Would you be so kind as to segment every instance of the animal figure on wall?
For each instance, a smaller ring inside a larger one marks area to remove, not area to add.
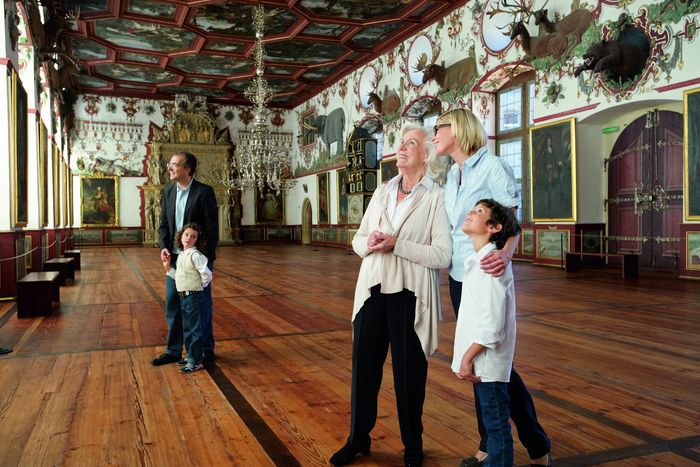
[[[422,79],[423,85],[433,79],[441,88],[441,93],[463,89],[466,85],[476,77],[477,71],[475,49],[473,44],[469,50],[469,56],[447,67],[444,66],[444,61],[440,66],[435,63],[437,56],[433,56],[431,65],[427,63],[428,59],[427,54],[424,53],[420,55],[418,62],[413,69],[424,73]]]
[[[509,36],[512,41],[519,36],[521,36],[522,46],[526,54],[522,60],[528,62],[534,59],[550,56],[561,59],[565,56],[568,48],[568,41],[566,35],[556,32],[540,36],[531,37],[523,21],[518,21],[512,25]]]
[[[387,95],[389,90],[385,88],[385,93],[384,91],[385,98],[383,99],[376,93],[377,89],[377,82],[373,81],[371,84],[373,90],[369,93],[368,98],[369,103],[372,104],[376,112],[383,116],[390,115],[398,112],[401,106],[401,100],[399,96],[394,93]]]
[[[534,13],[535,25],[542,25],[547,32],[552,33],[561,33],[567,36],[572,35],[576,40],[570,46],[574,47],[580,43],[583,35],[588,29],[593,22],[593,17],[592,13],[584,8],[575,10],[570,13],[558,21],[554,22],[550,21],[547,16],[548,10],[543,8]]]
[[[574,74],[577,78],[585,70],[591,70],[595,73],[602,72],[607,72],[607,78],[616,81],[623,82],[634,79],[645,68],[650,52],[650,39],[642,29],[633,26],[628,15],[622,13],[618,21],[620,30],[617,40],[603,40],[590,46],[583,56],[584,63],[575,69]]]
[[[343,137],[345,125],[345,116],[343,108],[336,108],[327,115],[318,115],[314,117],[313,124],[303,123],[304,127],[317,133],[326,146],[326,153],[330,158],[330,147],[332,143],[337,142],[336,156],[342,155],[344,151],[344,139]]]

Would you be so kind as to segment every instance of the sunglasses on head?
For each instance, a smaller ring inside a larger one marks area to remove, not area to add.
[[[434,126],[433,131],[434,131],[434,135],[437,135],[438,131],[442,128],[447,127],[451,127],[451,123],[446,123],[442,124],[439,124]]]

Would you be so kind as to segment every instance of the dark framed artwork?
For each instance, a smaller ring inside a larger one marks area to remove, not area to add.
[[[603,232],[599,230],[589,231],[584,230],[581,235],[581,251],[585,253],[603,253]]]
[[[61,156],[57,146],[53,145],[53,161],[52,165],[53,185],[53,211],[54,227],[58,227],[60,224],[60,208],[61,204],[60,200],[61,192]]]
[[[568,250],[570,230],[550,229],[548,230],[536,230],[536,237],[537,244],[536,253],[536,257],[542,259],[551,259],[558,260],[563,259],[564,253]]]
[[[348,173],[346,169],[338,169],[336,173],[337,183],[337,202],[338,224],[348,224],[348,190],[347,190],[349,181],[348,177]]]
[[[317,224],[328,224],[330,217],[330,202],[329,179],[329,172],[325,172],[317,175],[317,184],[318,206],[318,215]]]
[[[49,198],[48,193],[48,158],[47,129],[41,120],[37,125],[37,132],[39,136],[38,147],[38,153],[39,159],[38,163],[39,171],[39,200],[40,226],[44,227],[48,226],[49,211],[48,202]]]
[[[262,197],[260,194],[256,185],[254,192],[256,207],[256,215],[255,219],[257,224],[284,224],[285,210],[285,206],[284,191],[282,190],[278,193],[267,185],[263,190]]]
[[[575,118],[566,119],[530,128],[530,164],[531,216],[533,222],[576,221],[575,126]]]
[[[117,176],[82,176],[80,180],[81,194],[81,226],[119,226],[119,185]]]
[[[387,160],[382,159],[380,164],[381,168],[381,182],[383,183],[390,180],[397,175],[398,175],[399,171],[397,165],[396,166],[397,158],[395,157]]]
[[[13,173],[11,178],[12,182],[13,222],[15,227],[25,227],[28,222],[28,149],[27,145],[28,133],[28,109],[27,94],[24,89],[17,73],[12,69],[11,76],[11,87],[10,122],[10,143]]]
[[[64,226],[69,226],[68,211],[68,195],[69,171],[68,166],[65,160],[61,159],[62,189],[62,194],[61,198],[62,202],[62,217]]]
[[[691,270],[700,270],[700,232],[686,232],[686,259],[687,257],[686,269]]]
[[[700,88],[684,91],[684,208],[684,221],[696,221],[700,220],[700,102]]]
[[[534,234],[533,229],[522,229],[521,240],[522,244],[521,251],[523,255],[533,255],[534,251]]]

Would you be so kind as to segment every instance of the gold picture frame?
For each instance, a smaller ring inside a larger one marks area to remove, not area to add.
[[[53,211],[54,227],[60,227],[60,201],[61,189],[60,185],[61,175],[61,157],[60,152],[57,146],[53,145],[52,173],[53,183]]]
[[[88,227],[111,227],[119,225],[119,176],[80,176],[81,200],[81,225]]]
[[[49,217],[48,198],[48,165],[47,132],[46,128],[41,120],[37,122],[38,145],[39,193],[39,223],[41,227],[47,227]]]
[[[323,173],[317,174],[317,224],[330,224],[330,198],[329,175],[328,171]]]
[[[565,119],[529,128],[529,147],[530,157],[529,166],[530,182],[530,208],[532,222],[575,222],[577,217],[576,184],[576,156],[575,117]]]
[[[348,173],[346,169],[338,169],[336,173],[337,197],[337,224],[348,224]]]
[[[566,251],[569,251],[570,231],[565,229],[539,229],[535,231],[536,237],[535,257],[539,259],[543,259],[560,260],[564,258]],[[562,235],[564,239],[562,242]]]
[[[285,194],[283,189],[279,193],[266,185],[263,192],[263,196],[260,196],[257,185],[254,190],[255,204],[255,220],[256,224],[276,224],[274,225],[284,224],[285,220]]]
[[[693,132],[700,132],[700,88],[693,89],[684,91],[684,111],[683,115],[684,135],[684,184],[683,209],[685,222],[694,221],[700,221],[700,134]]]
[[[700,271],[700,232],[686,231],[686,270]]]
[[[9,106],[8,111],[10,127],[9,132],[9,145],[12,164],[12,173],[10,177],[11,185],[11,212],[12,224],[16,227],[26,227],[28,223],[28,174],[28,98],[17,73],[13,68],[8,79],[8,86]]]
[[[380,160],[381,183],[387,182],[400,173],[396,164],[397,162],[397,157],[396,156]]]

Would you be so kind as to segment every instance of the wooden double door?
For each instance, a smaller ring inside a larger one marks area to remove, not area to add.
[[[628,125],[618,138],[607,161],[608,169],[608,198],[606,202],[608,213],[608,251],[640,254],[639,267],[663,271],[677,271],[679,267],[680,241],[680,225],[682,221],[683,198],[683,116],[677,112],[652,110]]]

